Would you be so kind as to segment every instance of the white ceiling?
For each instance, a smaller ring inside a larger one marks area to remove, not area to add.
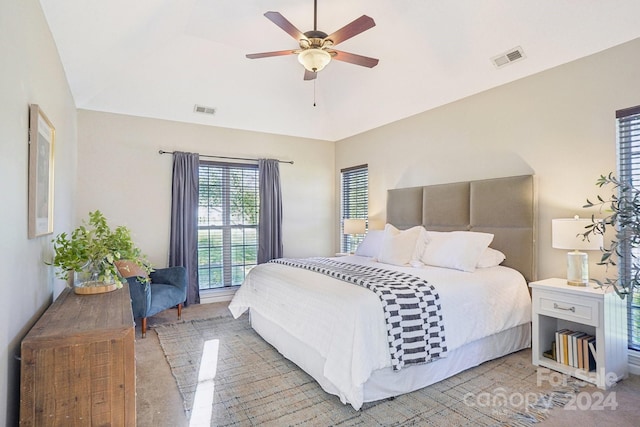
[[[375,20],[376,26],[336,46],[338,50],[379,58],[379,65],[371,69],[333,60],[314,81],[303,81],[304,70],[294,55],[248,60],[244,54],[297,48],[297,41],[262,15],[268,11],[278,11],[302,32],[313,29],[313,0],[40,0],[60,55],[77,108],[335,141],[389,123],[640,37],[640,0],[625,0],[318,0],[318,29],[330,34],[365,13]],[[520,45],[527,58],[498,69],[492,64],[491,58]],[[216,108],[214,117],[193,112],[195,103]]]

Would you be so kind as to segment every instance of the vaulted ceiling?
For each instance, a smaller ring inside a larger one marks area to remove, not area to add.
[[[278,11],[302,32],[313,29],[313,0],[40,0],[60,55],[77,108],[279,134],[336,141],[603,50],[640,36],[640,0],[318,0],[318,30],[331,33],[364,14],[374,18],[376,26],[340,44],[336,49],[380,59],[377,67],[367,68],[334,60],[312,81],[303,81],[304,70],[294,55],[248,60],[247,53],[295,49],[299,46],[293,38],[263,15],[268,11]],[[525,58],[497,68],[492,59],[520,46]],[[194,112],[195,104],[215,108],[214,116]]]

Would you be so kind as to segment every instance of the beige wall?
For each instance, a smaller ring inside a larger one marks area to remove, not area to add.
[[[89,211],[100,209],[112,225],[127,225],[131,230],[137,243],[153,264],[160,267],[167,265],[169,237],[172,155],[158,155],[158,150],[197,152],[201,154],[255,158],[260,157],[293,160],[295,164],[280,163],[281,182],[283,197],[283,240],[285,256],[298,257],[314,255],[332,255],[335,242],[331,231],[335,222],[334,165],[334,143],[289,137],[106,113],[80,110],[78,114],[78,151],[77,218],[85,218]]]
[[[44,309],[50,304],[53,295],[59,293],[64,285],[55,279],[52,269],[43,263],[51,258],[51,235],[31,239],[27,239],[28,105],[38,103],[56,128],[55,164],[54,233],[58,233],[69,229],[73,220],[76,147],[76,110],[58,55],[38,0],[16,1],[1,1],[0,6],[0,190],[2,207],[0,207],[0,265],[2,273],[2,284],[0,288],[0,300],[4,302],[0,314],[0,403],[0,425],[17,425],[19,398],[19,363],[15,357],[19,355],[19,343]]]
[[[640,39],[600,53],[470,97],[459,101],[338,142],[336,146],[336,177],[341,168],[368,162],[370,178],[370,221],[374,228],[382,228],[385,222],[386,189],[534,173],[537,177],[539,198],[538,277],[565,277],[565,251],[551,248],[551,218],[590,214],[582,208],[586,198],[599,194],[595,182],[599,175],[616,170],[615,143],[615,110],[640,104],[640,86],[638,80],[640,65]],[[591,265],[592,276],[602,278],[605,273],[602,268]],[[595,252],[590,257],[593,262],[599,255]]]

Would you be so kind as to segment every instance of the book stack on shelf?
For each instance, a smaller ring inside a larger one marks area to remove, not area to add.
[[[545,352],[544,356],[554,360],[559,363],[587,371],[596,371],[596,341],[595,336],[582,332],[563,329],[555,332],[555,340],[552,344],[551,350]]]

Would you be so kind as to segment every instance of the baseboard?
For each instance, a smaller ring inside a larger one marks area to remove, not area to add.
[[[239,286],[229,287],[221,289],[215,289],[203,291],[200,292],[200,303],[203,304],[211,303],[226,302],[231,301],[237,290]]]

